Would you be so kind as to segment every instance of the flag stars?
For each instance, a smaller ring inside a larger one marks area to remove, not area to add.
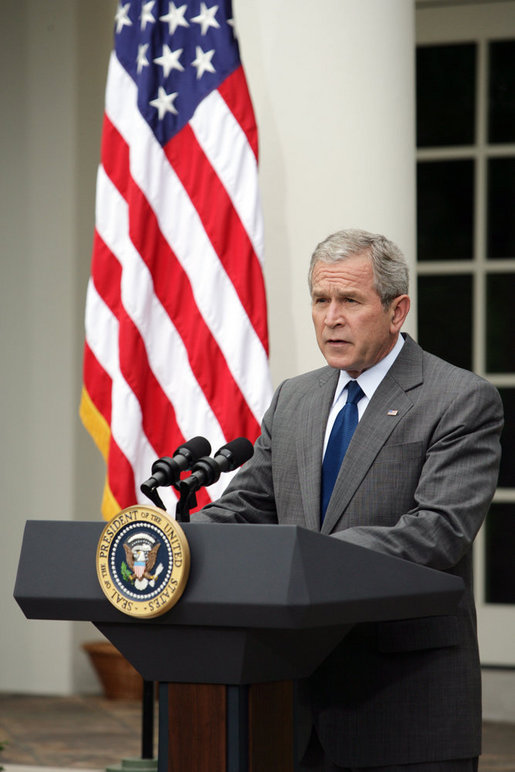
[[[205,35],[210,27],[217,28],[221,27],[214,17],[219,9],[217,5],[208,8],[204,2],[201,2],[200,14],[198,16],[191,18],[191,21],[200,25],[201,27],[201,34]]]
[[[153,6],[155,5],[155,0],[149,0],[148,2],[144,2],[142,8],[140,19],[140,27],[143,32],[146,28],[147,23],[151,24],[155,22],[155,19],[152,13]]]
[[[137,71],[139,75],[144,67],[149,67],[149,62],[146,56],[146,52],[149,47],[149,44],[138,44],[137,65]]]
[[[227,19],[227,24],[231,29],[233,38],[236,38],[237,35],[235,22],[233,18],[229,18],[231,19]]]
[[[120,1],[115,16],[116,28],[116,32],[120,33],[125,26],[132,26],[132,22],[127,14],[129,14],[130,2],[122,5]]]
[[[188,6],[185,4],[177,8],[173,2],[169,2],[169,13],[159,17],[160,21],[167,22],[169,27],[169,34],[173,35],[178,26],[186,27],[190,26],[184,16]]]
[[[140,0],[137,21],[129,16],[131,1],[118,0],[116,15],[116,31],[121,32],[125,26],[139,27],[141,44],[134,36],[126,35],[119,43],[132,48],[133,74],[137,78],[141,96],[145,95],[144,102],[155,110],[154,118],[164,125],[158,131],[171,131],[171,126],[176,125],[169,116],[179,116],[182,110],[188,111],[190,102],[189,94],[183,94],[182,88],[191,88],[193,80],[199,81],[206,75],[205,80],[216,74],[220,67],[218,58],[213,62],[218,48],[202,42],[204,38],[210,42],[210,30],[226,30],[226,20],[234,36],[234,22],[232,18],[218,21],[216,17],[221,6],[204,0],[197,5],[198,15],[191,16],[191,3],[168,0],[162,3],[155,0]],[[158,71],[147,79],[143,74],[147,67],[147,75],[154,69]],[[167,26],[158,30],[152,26],[161,22]],[[171,40],[176,32],[176,46]],[[188,41],[188,47],[183,43],[183,39]]]
[[[163,119],[167,113],[178,114],[178,112],[174,105],[174,102],[178,95],[178,92],[167,94],[164,88],[161,85],[158,90],[158,97],[150,102],[149,104],[157,109],[159,120]]]
[[[211,61],[215,51],[214,49],[204,52],[200,46],[196,46],[196,57],[192,64],[197,70],[197,81],[206,72],[214,73],[215,69]]]
[[[154,59],[154,62],[163,68],[163,73],[165,78],[169,77],[170,72],[175,69],[180,71],[184,71],[184,68],[180,62],[179,59],[183,52],[182,48],[174,51],[166,44],[164,44],[161,56]]]

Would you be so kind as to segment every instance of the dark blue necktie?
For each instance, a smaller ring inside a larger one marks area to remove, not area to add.
[[[357,381],[350,381],[346,386],[348,393],[347,401],[337,416],[330,435],[323,461],[322,470],[321,499],[321,522],[323,522],[327,508],[341,464],[353,434],[358,424],[358,413],[357,404],[364,395],[362,390]]]

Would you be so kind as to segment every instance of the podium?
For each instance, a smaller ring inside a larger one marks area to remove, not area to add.
[[[191,553],[190,579],[178,604],[162,616],[142,621],[125,615],[107,601],[97,581],[95,559],[98,540],[105,524],[92,522],[27,521],[13,596],[28,619],[90,620],[122,652],[147,681],[160,682],[158,772],[192,771],[239,772],[294,768],[291,682],[310,676],[355,624],[453,613],[464,589],[462,579],[295,526],[182,523]],[[45,555],[45,571],[36,569]],[[280,717],[279,728],[273,714]]]

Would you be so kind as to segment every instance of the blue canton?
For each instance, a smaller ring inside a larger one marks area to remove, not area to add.
[[[115,17],[115,51],[119,60],[138,87],[138,108],[162,146],[190,120],[200,102],[223,82],[240,64],[239,50],[232,24],[231,0],[219,0],[218,4],[193,0],[182,4],[161,0],[132,0],[132,2],[120,2]]]

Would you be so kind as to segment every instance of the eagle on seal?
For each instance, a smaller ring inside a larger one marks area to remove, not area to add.
[[[158,576],[150,573],[156,563],[157,557],[157,553],[161,545],[158,541],[149,551],[137,547],[134,552],[127,542],[123,544],[126,556],[128,568],[132,572],[130,577],[131,581],[136,578],[137,579],[145,578],[148,580],[155,580]]]

